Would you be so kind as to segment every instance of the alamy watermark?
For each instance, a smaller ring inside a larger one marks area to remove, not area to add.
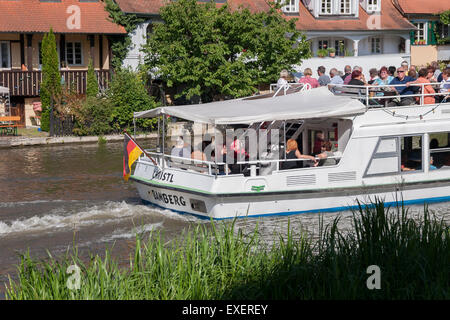
[[[375,265],[371,265],[366,269],[367,274],[371,274],[368,278],[366,282],[366,285],[369,290],[372,290],[377,289],[377,290],[381,289],[381,270],[379,266]]]
[[[68,279],[66,283],[67,288],[70,290],[79,290],[81,285],[81,272],[80,268],[76,265],[70,265],[66,270],[66,274],[71,274]]]
[[[75,5],[71,5],[67,7],[66,12],[69,16],[66,20],[66,25],[69,30],[76,30],[81,29],[81,10],[79,6]]]

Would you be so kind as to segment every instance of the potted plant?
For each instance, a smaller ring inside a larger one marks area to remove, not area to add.
[[[334,58],[335,56],[335,52],[336,52],[335,48],[329,48],[328,50],[329,56]]]
[[[328,50],[326,49],[319,49],[317,52],[318,57],[321,57],[322,58],[328,55]]]

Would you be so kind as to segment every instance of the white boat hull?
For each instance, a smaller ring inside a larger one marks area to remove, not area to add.
[[[402,200],[405,205],[450,201],[450,186],[448,182],[424,184],[413,184],[406,186],[393,185],[375,188],[371,191],[363,188],[342,188],[317,191],[302,190],[286,192],[262,193],[258,194],[224,195],[203,194],[196,192],[192,192],[174,187],[163,187],[134,178],[137,189],[142,200],[158,207],[172,210],[179,213],[190,214],[201,218],[212,219],[223,219],[247,217],[253,217],[300,214],[305,213],[343,211],[358,207],[358,201],[363,204],[371,204],[377,197],[383,200],[386,205],[396,204],[398,200]],[[382,189],[378,193],[376,189]]]

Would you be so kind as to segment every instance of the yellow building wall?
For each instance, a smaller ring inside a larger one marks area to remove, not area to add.
[[[412,45],[411,48],[411,64],[420,67],[420,66],[424,66],[424,67],[431,63],[433,61],[437,61],[438,55],[438,53],[437,46],[433,45]]]

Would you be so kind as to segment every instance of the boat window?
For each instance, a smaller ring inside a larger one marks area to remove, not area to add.
[[[399,152],[398,154],[399,138],[397,137],[389,137],[385,138],[380,138],[377,145],[374,153],[367,169],[366,170],[365,176],[381,175],[388,174],[394,174],[398,173],[399,169]]]
[[[400,138],[401,148],[401,172],[412,171],[422,171],[422,164],[423,160],[422,151],[422,135],[418,136],[408,136]]]
[[[429,135],[429,139],[430,143],[429,147],[430,151],[430,170],[443,169],[450,169],[450,132],[443,132],[441,133],[433,133]]]
[[[371,176],[393,174],[412,172],[422,172],[423,154],[422,144],[423,138],[422,134],[415,136],[387,137],[380,138],[368,166],[366,170],[365,176]]]

